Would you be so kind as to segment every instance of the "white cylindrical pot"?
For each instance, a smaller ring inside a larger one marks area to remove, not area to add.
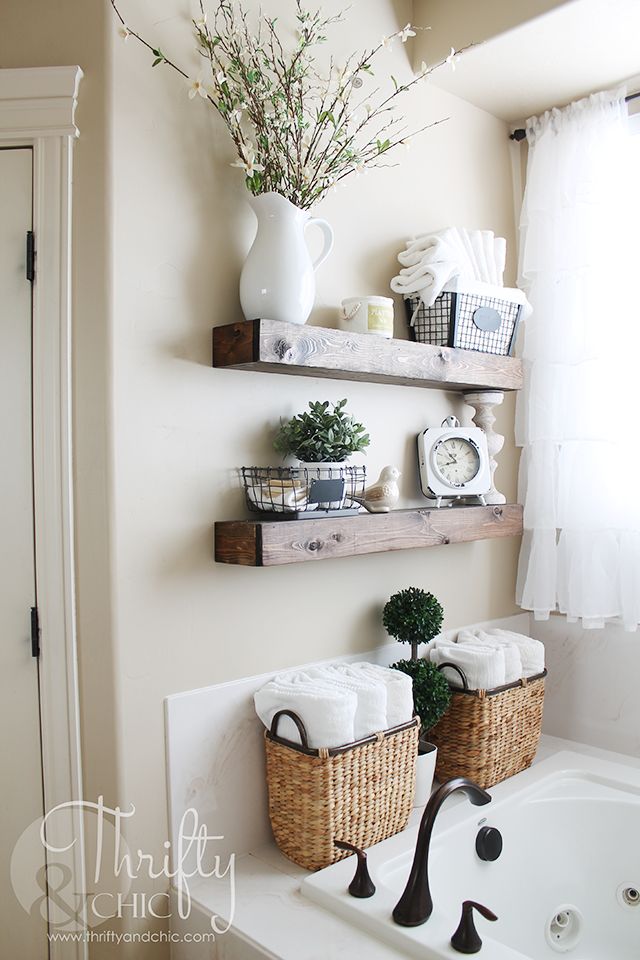
[[[301,324],[306,322],[313,307],[315,296],[315,269],[328,257],[333,245],[333,232],[327,221],[312,217],[310,213],[297,207],[284,197],[271,191],[248,200],[258,220],[257,233],[241,272],[240,285],[240,301],[246,320],[265,319]],[[305,239],[306,227],[313,224],[319,226],[324,233],[324,246],[320,255],[312,262]]]
[[[391,298],[375,296],[347,298],[343,300],[339,318],[339,325],[341,329],[352,332],[367,333],[387,338],[392,338],[394,330],[394,304]]]
[[[349,465],[345,462],[299,462],[298,467],[307,471],[307,477],[310,489],[313,480],[346,479],[344,469]],[[345,482],[343,497],[339,500],[317,504],[319,509],[329,510],[340,509],[344,506],[347,492],[347,485]]]
[[[437,752],[437,747],[433,744],[421,740],[419,749],[427,752],[418,753],[416,761],[416,776],[414,800],[414,807],[423,807],[428,801],[431,793],[435,772]]]

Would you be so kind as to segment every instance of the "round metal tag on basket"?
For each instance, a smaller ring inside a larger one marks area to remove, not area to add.
[[[489,332],[495,332],[499,330],[502,322],[502,318],[499,312],[493,308],[483,306],[475,310],[472,319],[476,327],[482,331]]]

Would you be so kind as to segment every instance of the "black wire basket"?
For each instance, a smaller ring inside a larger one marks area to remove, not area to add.
[[[499,355],[508,355],[513,352],[522,305],[516,301],[478,294],[445,291],[427,308],[418,297],[405,299],[405,305],[412,335],[417,342],[454,347]]]
[[[297,467],[241,467],[241,473],[247,504],[250,511],[269,515],[279,519],[295,519],[313,516],[347,515],[357,513],[360,508],[356,498],[363,496],[366,480],[366,470],[365,466],[332,465],[319,464]]]

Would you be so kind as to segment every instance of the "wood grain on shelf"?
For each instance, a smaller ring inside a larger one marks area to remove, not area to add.
[[[292,521],[255,520],[216,522],[215,527],[215,558],[218,562],[248,566],[268,566],[415,548],[518,535],[522,533],[522,506],[516,503],[496,506],[476,506],[415,509],[393,511],[387,514],[362,514],[343,518],[307,519]]]
[[[352,333],[338,330],[266,320],[253,320],[213,328],[213,366],[217,367],[339,379],[387,383],[452,390],[494,389],[504,391],[519,390],[522,386],[522,362],[515,358],[394,339],[389,340],[373,335]]]

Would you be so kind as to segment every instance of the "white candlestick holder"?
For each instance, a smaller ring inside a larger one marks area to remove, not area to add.
[[[491,487],[485,498],[486,504],[506,504],[506,497],[495,488],[494,481],[494,475],[497,464],[495,458],[502,449],[504,444],[504,437],[494,431],[493,427],[496,419],[493,412],[494,406],[502,404],[504,397],[504,393],[499,391],[464,392],[464,401],[475,409],[475,414],[472,421],[475,425],[483,430],[486,436],[490,462]]]

